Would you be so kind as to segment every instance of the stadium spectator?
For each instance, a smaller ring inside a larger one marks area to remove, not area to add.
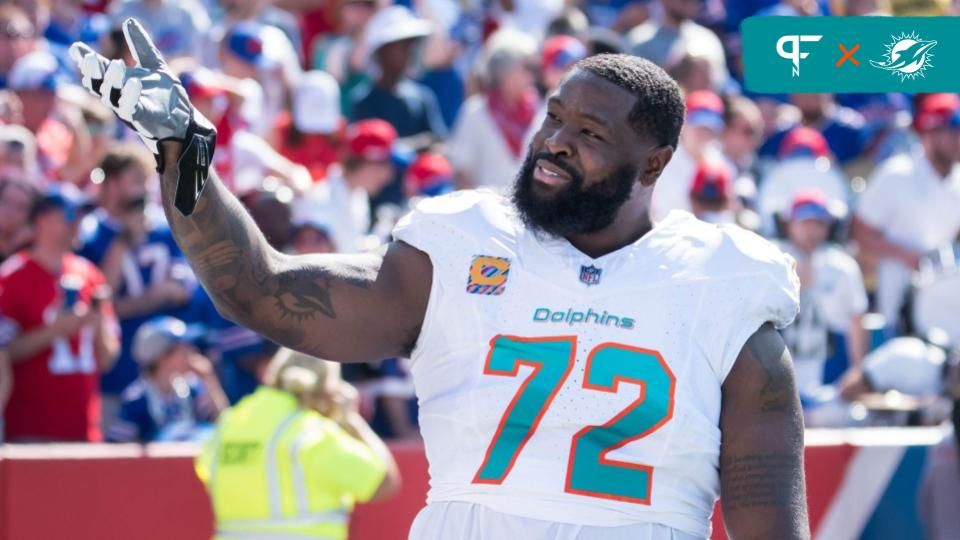
[[[204,436],[208,425],[213,422],[228,403],[210,361],[198,353],[192,344],[202,336],[202,328],[190,328],[181,320],[171,317],[157,317],[141,325],[133,339],[133,355],[140,369],[140,376],[125,391],[117,419],[107,427],[106,439],[113,442],[136,442],[194,440]]]
[[[266,136],[272,128],[276,115],[285,109],[294,85],[301,75],[302,70],[295,50],[289,39],[278,28],[249,21],[245,21],[232,26],[226,31],[219,49],[223,74],[241,80],[248,80],[247,85],[259,84],[262,89],[262,103],[257,104],[259,115],[247,117],[249,131],[260,136]]]
[[[242,200],[248,211],[272,247],[281,252],[287,251],[290,242],[292,228],[291,223],[292,215],[289,203],[290,197],[290,192],[261,190],[247,194]]]
[[[791,104],[797,108],[800,114],[798,121],[780,129],[765,140],[759,151],[761,157],[772,158],[779,152],[784,138],[799,124],[818,131],[823,135],[832,154],[840,164],[844,165],[860,157],[865,150],[867,142],[864,117],[853,109],[838,105],[835,101],[833,94],[821,93],[819,94],[791,94],[789,98]]]
[[[714,224],[735,223],[736,219],[736,214],[734,210],[734,198],[732,182],[729,168],[723,164],[704,160],[698,163],[691,185],[689,196],[691,211],[699,219]]]
[[[413,57],[413,47],[417,41],[433,32],[429,21],[417,17],[406,7],[396,5],[381,9],[369,21],[366,27],[364,38],[368,59],[376,68],[377,76],[372,81],[353,89],[348,117],[353,121],[377,118],[385,120],[390,123],[401,137],[423,136],[442,139],[447,133],[436,97],[427,87],[410,80],[408,73]]]
[[[78,98],[75,104],[82,121],[82,129],[89,137],[88,147],[79,160],[74,164],[74,168],[66,170],[64,181],[75,184],[82,188],[89,187],[91,180],[91,175],[105,157],[115,141],[116,127],[115,116],[102,103],[88,95],[74,93],[70,95]]]
[[[778,155],[779,161],[767,169],[761,180],[757,200],[757,209],[763,221],[764,230],[771,236],[777,234],[779,222],[789,215],[795,197],[801,192],[813,189],[823,191],[830,206],[836,208],[837,217],[846,218],[851,195],[848,181],[842,171],[831,159],[831,153],[826,140],[817,130],[804,126],[796,126],[782,140]]]
[[[344,379],[356,386],[361,396],[361,401],[369,404],[372,410],[370,414],[370,426],[377,434],[386,439],[419,439],[416,396],[409,370],[409,359],[399,358],[389,358],[378,362],[368,363],[353,363],[342,366]]]
[[[364,250],[362,240],[371,227],[370,198],[380,193],[390,182],[395,172],[391,157],[398,134],[390,124],[382,120],[373,119],[358,122],[348,127],[347,134],[346,154],[342,168],[332,168],[327,180],[314,186],[310,193],[295,206],[293,220],[302,221],[314,214],[324,214],[329,220],[333,242],[340,253],[356,253]]]
[[[339,14],[337,30],[322,36],[313,42],[310,65],[313,69],[326,71],[340,83],[340,110],[350,111],[350,96],[356,87],[371,80],[366,70],[368,55],[363,42],[365,27],[377,8],[375,0],[343,0],[338,3]]]
[[[150,183],[156,182],[153,158],[139,143],[118,144],[110,149],[99,167],[103,182],[99,185],[98,209],[84,218],[81,228],[81,246],[78,253],[101,268],[108,283],[115,292],[115,309],[121,325],[122,341],[121,353],[113,369],[103,375],[100,382],[103,404],[104,420],[107,426],[115,418],[123,391],[138,377],[138,367],[132,355],[133,339],[138,327],[149,319],[161,314],[169,314],[184,306],[191,296],[193,283],[192,275],[166,223],[157,217],[159,210],[150,203]]]
[[[28,54],[37,47],[36,35],[34,26],[20,8],[12,4],[0,5],[0,28],[4,28],[0,35],[0,87],[7,88],[9,75],[15,63],[22,57]]]
[[[723,152],[734,167],[738,180],[745,178],[751,181],[755,185],[759,179],[760,172],[758,167],[757,154],[763,133],[763,119],[759,109],[752,101],[747,98],[737,96],[730,99],[726,109],[726,119],[722,137]]]
[[[340,89],[333,77],[322,71],[308,71],[300,78],[293,91],[291,112],[284,111],[277,117],[271,143],[280,154],[292,162],[306,167],[314,181],[325,178],[327,168],[340,160],[343,132],[346,122],[341,114]]]
[[[81,213],[81,200],[65,186],[52,188],[36,199],[31,211],[35,237],[31,248],[7,260],[0,269],[0,311],[17,325],[17,334],[9,348],[16,382],[6,411],[4,428],[7,441],[97,441],[101,439],[99,373],[110,370],[118,352],[118,328],[109,299],[109,289],[101,272],[88,261],[70,253]]]
[[[899,337],[888,341],[865,356],[859,369],[851,370],[839,383],[841,396],[849,401],[870,393],[882,393],[893,390],[912,397],[927,397],[940,395],[945,391],[948,373],[947,356],[944,350],[940,347],[915,337]]]
[[[581,4],[591,23],[595,26],[610,29],[620,34],[625,33],[648,20],[650,16],[651,2],[645,1],[619,0],[583,0]]]
[[[184,320],[190,324],[202,325],[206,330],[205,341],[206,347],[205,354],[215,364],[222,387],[230,403],[236,403],[245,396],[255,391],[263,377],[267,363],[276,351],[276,346],[252,330],[238,325],[222,317],[203,287],[197,287],[190,301],[188,312]]]
[[[863,253],[878,259],[876,299],[878,310],[886,319],[889,327],[896,327],[910,287],[913,271],[917,270],[924,253],[955,241],[960,230],[960,182],[955,167],[960,158],[960,98],[955,94],[933,94],[920,101],[913,124],[921,142],[914,152],[895,156],[882,163],[873,174],[859,202],[853,222],[852,235]]]
[[[212,502],[217,534],[227,536],[234,532],[245,533],[253,528],[261,536],[278,535],[346,539],[348,515],[356,502],[380,501],[392,496],[399,486],[399,474],[391,453],[357,412],[357,391],[339,378],[339,365],[283,349],[271,362],[264,386],[221,415],[217,426],[217,436],[207,443],[196,461],[196,472],[206,486]],[[290,494],[271,489],[271,474],[286,475],[277,480]],[[296,494],[310,503],[302,506],[280,504]],[[271,515],[271,508],[280,509]]]
[[[408,200],[413,200],[418,198],[439,196],[454,190],[453,173],[452,165],[442,154],[432,151],[428,151],[419,155],[406,171],[405,180],[405,194]]]
[[[654,220],[663,219],[672,209],[690,210],[690,190],[696,171],[697,163],[703,160],[708,160],[715,163],[726,163],[719,143],[724,127],[724,105],[718,94],[708,91],[690,93],[686,99],[686,118],[681,132],[680,143],[656,184],[651,210]]]
[[[193,105],[218,128],[214,165],[221,179],[236,193],[241,194],[262,189],[267,176],[272,176],[291,189],[298,192],[308,188],[312,181],[308,170],[284,157],[266,140],[254,132],[251,126],[262,117],[259,85],[252,79],[238,79],[197,66],[193,66],[180,74],[181,80]]]
[[[28,223],[31,206],[36,195],[36,189],[31,185],[23,181],[3,177],[0,181],[0,263],[27,246],[32,236],[32,232]]]
[[[645,58],[661,66],[666,66],[670,56],[681,57],[687,54],[706,57],[710,62],[713,82],[718,86],[714,90],[726,84],[729,77],[726,65],[724,49],[717,35],[707,28],[698,24],[694,20],[701,8],[701,2],[697,0],[660,0],[656,6],[660,8],[657,13],[631,30],[627,35],[632,54]]]
[[[839,356],[846,360],[843,364],[851,370],[858,370],[867,348],[867,336],[863,324],[863,316],[867,310],[867,298],[860,269],[855,260],[840,247],[829,243],[829,235],[836,221],[828,209],[826,195],[819,191],[808,191],[797,195],[793,202],[787,226],[787,241],[780,243],[780,248],[794,257],[801,284],[800,311],[793,324],[783,330],[784,339],[793,355],[798,387],[801,393],[812,393],[824,383],[832,383],[835,375],[825,373],[825,365],[829,357]]]
[[[199,57],[203,52],[211,22],[206,10],[198,0],[119,0],[111,3],[111,23],[114,28],[119,28],[121,23],[129,17],[134,17],[143,23],[155,38],[155,43],[159,50],[169,59],[180,57]]]
[[[310,254],[333,253],[338,251],[333,241],[330,224],[321,216],[315,215],[310,217],[306,217],[293,223],[293,228],[291,244],[295,254]]]
[[[701,54],[692,54],[680,47],[675,47],[665,62],[665,69],[678,83],[687,94],[698,91],[711,91],[717,86],[714,81],[710,60]]]
[[[459,188],[487,187],[504,189],[511,185],[520,166],[527,147],[525,139],[541,104],[535,85],[535,74],[532,68],[537,43],[529,37],[511,30],[500,30],[489,39],[483,51],[483,71],[484,92],[471,96],[463,105],[447,151],[456,172],[455,177]]]
[[[36,140],[32,132],[21,125],[1,125],[0,130],[0,175],[26,182],[32,185],[41,185],[41,179],[39,175]]]
[[[267,42],[271,47],[275,44],[283,48],[284,56],[292,50],[294,54],[291,60],[297,65],[301,64],[299,52],[301,48],[300,24],[291,13],[277,6],[272,2],[261,0],[217,0],[222,9],[222,20],[218,21],[217,28],[212,30],[211,37],[216,41],[222,39],[224,28],[228,28],[237,23],[252,22],[280,30],[285,38],[287,43],[293,47],[289,49],[283,44],[272,37]]]
[[[47,51],[36,51],[20,58],[10,71],[7,81],[8,87],[16,93],[23,106],[24,124],[36,137],[40,170],[48,180],[69,180],[69,173],[82,166],[83,157],[89,149],[89,137],[76,110],[58,98],[58,90],[64,82],[64,76],[56,58]]]

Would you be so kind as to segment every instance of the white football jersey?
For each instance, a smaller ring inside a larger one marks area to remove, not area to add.
[[[594,260],[563,239],[544,237],[525,227],[508,200],[491,192],[465,191],[424,201],[395,227],[394,237],[428,253],[433,265],[432,288],[423,327],[413,355],[412,374],[420,405],[420,423],[429,463],[430,483],[428,503],[472,503],[507,515],[597,528],[656,523],[703,538],[710,533],[709,519],[719,491],[721,385],[747,339],[767,320],[780,327],[789,324],[798,311],[798,281],[792,259],[762,238],[739,228],[702,223],[686,212],[674,211],[635,243]]]

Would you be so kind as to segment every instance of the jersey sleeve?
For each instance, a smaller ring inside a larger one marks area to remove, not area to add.
[[[721,382],[725,379],[747,341],[763,324],[770,323],[780,330],[791,324],[799,311],[799,295],[800,285],[794,259],[765,239],[753,233],[731,228],[727,233],[728,237],[736,247],[736,253],[730,256],[736,261],[735,270],[730,276],[712,284],[717,296],[716,307],[712,308],[713,322],[705,333],[721,345],[711,352],[715,370]]]
[[[387,465],[371,449],[335,424],[328,429],[327,436],[306,450],[307,454],[306,459],[315,475],[334,489],[358,502],[365,502],[371,499],[385,478]]]
[[[496,217],[499,213],[495,196],[492,192],[484,191],[463,190],[446,195],[424,199],[409,213],[400,220],[393,230],[394,239],[404,242],[428,254],[434,266],[434,274],[443,273],[444,266],[459,258],[463,253],[475,249],[478,238],[483,238],[496,234]]]
[[[394,239],[408,244],[428,255],[432,265],[432,281],[427,311],[415,351],[422,349],[435,339],[443,339],[436,322],[438,314],[449,308],[451,302],[456,302],[456,291],[467,287],[470,276],[471,263],[476,256],[509,257],[515,248],[512,223],[505,211],[504,200],[490,190],[463,190],[446,195],[422,200],[414,209],[400,220],[393,231]]]

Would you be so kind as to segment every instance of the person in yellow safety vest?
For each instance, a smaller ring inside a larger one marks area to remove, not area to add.
[[[220,415],[215,433],[195,462],[197,475],[207,486],[216,519],[216,539],[239,539],[273,540],[313,538],[335,540],[347,539],[349,515],[355,503],[380,500],[390,497],[399,487],[399,471],[388,449],[357,412],[357,391],[340,379],[339,365],[282,348],[271,361],[266,373],[266,384]]]

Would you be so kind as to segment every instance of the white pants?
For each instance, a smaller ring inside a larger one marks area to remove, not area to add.
[[[430,504],[421,510],[412,524],[408,540],[704,540],[697,537],[660,524],[643,523],[617,527],[586,526],[545,521],[501,513],[480,505],[462,502],[441,502]]]

